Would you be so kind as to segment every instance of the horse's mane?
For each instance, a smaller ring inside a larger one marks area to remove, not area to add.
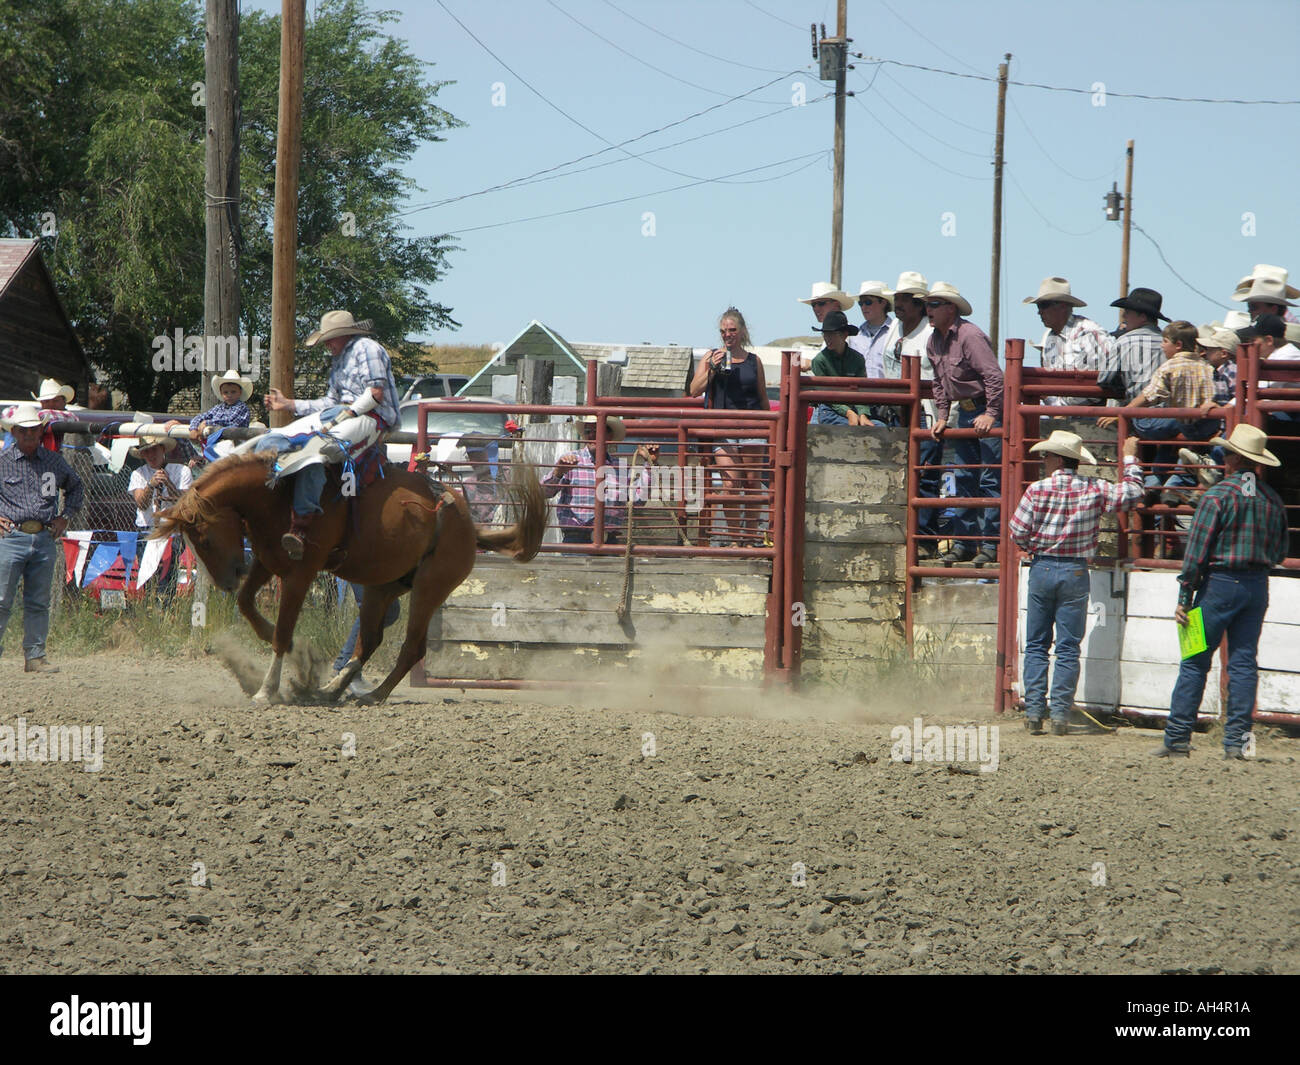
[[[268,469],[277,456],[269,451],[228,456],[212,463],[196,478],[193,486],[183,493],[174,505],[158,514],[153,539],[188,532],[198,525],[215,521],[221,508],[199,491],[232,471],[256,464]]]

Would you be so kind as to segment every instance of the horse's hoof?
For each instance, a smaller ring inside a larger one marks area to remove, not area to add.
[[[272,694],[260,691],[252,696],[252,702],[256,705],[264,706],[273,705],[280,705],[283,701],[278,693]]]

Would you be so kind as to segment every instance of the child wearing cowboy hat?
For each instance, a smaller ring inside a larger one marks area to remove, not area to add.
[[[246,402],[251,395],[253,387],[252,381],[242,376],[237,370],[232,368],[223,375],[211,377],[211,387],[221,398],[221,402],[208,410],[194,417],[189,424],[191,439],[200,444],[206,434],[217,428],[236,427],[247,428],[251,421],[251,411]],[[177,419],[167,423],[168,430],[180,423]]]

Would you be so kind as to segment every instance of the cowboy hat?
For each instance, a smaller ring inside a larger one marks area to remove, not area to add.
[[[13,407],[8,422],[9,428],[35,428],[40,427],[44,424],[40,416],[40,409],[33,404],[23,403]]]
[[[622,419],[615,416],[607,416],[606,421],[606,436],[607,442],[618,443],[626,438],[626,430]],[[584,429],[589,426],[594,428],[597,424],[597,416],[589,415],[582,418],[581,423]]]
[[[328,311],[322,316],[319,329],[308,336],[305,344],[310,347],[322,342],[339,337],[357,335],[365,335],[373,332],[373,322],[369,320],[356,321],[349,311]]]
[[[72,402],[75,396],[75,389],[70,385],[64,385],[52,378],[42,380],[39,391],[31,393],[32,398],[42,402],[56,398],[61,394],[68,402]]]
[[[818,282],[813,284],[810,297],[798,299],[798,302],[807,304],[826,299],[834,299],[840,303],[841,310],[847,311],[855,304],[855,297],[849,295],[828,282]]]
[[[883,281],[872,280],[863,282],[860,287],[858,298],[869,296],[877,297],[885,301],[888,307],[892,310],[893,306],[893,293],[886,288]]]
[[[1284,337],[1287,342],[1294,345],[1300,345],[1300,323],[1291,323],[1289,322],[1285,324],[1284,333]]]
[[[1031,453],[1048,453],[1075,460],[1087,465],[1096,465],[1096,459],[1082,444],[1081,438],[1076,434],[1061,430],[1054,430],[1048,438],[1030,447]]]
[[[1161,313],[1162,301],[1162,294],[1152,289],[1139,287],[1131,289],[1128,295],[1112,302],[1109,306],[1118,308],[1132,310],[1157,320],[1170,321],[1168,317]]]
[[[893,296],[904,294],[923,297],[927,295],[929,287],[928,282],[921,273],[913,271],[905,271],[899,274],[898,282],[892,291]]]
[[[1260,429],[1245,423],[1239,423],[1227,439],[1217,436],[1210,439],[1209,443],[1224,447],[1253,462],[1263,465],[1274,467],[1281,466],[1280,460],[1265,448],[1269,437]]]
[[[1245,298],[1244,293],[1249,290],[1256,280],[1272,280],[1283,286],[1287,299],[1300,299],[1300,290],[1287,284],[1288,272],[1285,268],[1266,264],[1256,264],[1251,273],[1247,275],[1239,281],[1232,298],[1239,301]]]
[[[860,332],[859,328],[848,321],[847,316],[841,311],[832,311],[826,315],[821,326],[812,326],[813,330],[825,333],[830,332],[844,332],[851,336],[856,335]]]
[[[1244,311],[1234,310],[1226,313],[1222,324],[1224,328],[1236,330],[1248,327],[1250,324],[1250,317],[1248,313]]]
[[[940,299],[955,305],[960,315],[968,315],[972,313],[971,305],[958,291],[952,284],[938,280],[926,295],[930,299]]]
[[[1198,328],[1197,343],[1206,348],[1219,348],[1231,352],[1235,352],[1239,342],[1238,334],[1233,330],[1212,325]]]
[[[1026,297],[1022,302],[1026,304],[1037,304],[1043,302],[1062,302],[1074,307],[1084,307],[1086,303],[1071,294],[1070,285],[1067,279],[1059,277],[1051,277],[1045,279],[1041,282],[1038,294],[1032,297]]]
[[[163,446],[165,454],[170,454],[177,446],[177,441],[171,437],[160,436],[143,439],[135,446],[128,450],[133,457],[142,458],[144,452],[155,446]]]
[[[242,401],[247,401],[253,391],[253,385],[251,381],[240,374],[237,369],[232,368],[223,375],[214,375],[211,379],[211,386],[214,393],[220,397],[222,383],[234,383],[240,386]]]
[[[1244,291],[1239,287],[1232,297],[1235,301],[1248,303],[1254,301],[1266,302],[1286,306],[1295,306],[1286,299],[1292,290],[1282,282],[1272,278],[1255,278],[1249,288]]]

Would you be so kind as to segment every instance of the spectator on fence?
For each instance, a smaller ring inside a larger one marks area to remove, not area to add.
[[[481,525],[491,522],[502,499],[500,480],[494,469],[497,450],[494,446],[497,442],[478,434],[468,434],[460,438],[459,445],[465,451],[469,470],[463,473],[460,479],[473,521]]]
[[[1099,383],[1124,404],[1129,403],[1140,394],[1163,361],[1161,338],[1156,322],[1171,320],[1161,313],[1162,295],[1153,289],[1133,288],[1127,296],[1113,302],[1110,306],[1122,309],[1123,332],[1115,339],[1105,360],[1103,372],[1099,376]]]
[[[1101,514],[1133,507],[1142,497],[1142,474],[1136,458],[1137,437],[1129,437],[1124,442],[1122,479],[1118,484],[1102,478],[1080,476],[1079,463],[1095,467],[1096,461],[1075,433],[1057,430],[1029,450],[1044,455],[1043,478],[1029,485],[1010,520],[1009,531],[1016,545],[1032,555],[1028,584],[1028,608],[1024,660],[1025,726],[1032,734],[1041,734],[1043,718],[1050,708],[1052,734],[1066,736],[1079,676],[1079,651],[1086,624],[1090,582],[1087,566],[1098,545]],[[1049,651],[1055,638],[1056,662],[1048,703]]]
[[[883,355],[888,334],[895,320],[889,313],[893,308],[893,296],[881,281],[862,282],[858,299],[858,304],[864,318],[863,323],[848,340],[848,346],[862,355],[866,370],[865,376],[869,378],[880,378],[885,377]]]
[[[1188,611],[1201,607],[1206,650],[1182,660],[1158,757],[1189,757],[1191,736],[1209,670],[1225,634],[1228,640],[1228,700],[1223,736],[1225,759],[1241,759],[1250,732],[1258,680],[1257,651],[1268,602],[1269,571],[1286,557],[1288,534],[1285,510],[1277,492],[1264,482],[1262,466],[1279,467],[1280,462],[1267,448],[1268,438],[1259,428],[1239,423],[1227,440],[1216,437],[1212,442],[1224,448],[1225,478],[1205,492],[1194,514],[1179,577],[1180,593],[1174,617],[1179,627],[1189,624]]]
[[[817,282],[812,285],[811,294],[809,298],[800,298],[798,302],[810,305],[817,320],[817,324],[821,325],[828,314],[835,310],[846,312],[853,306],[854,298],[830,282]],[[805,356],[800,363],[800,369],[806,373],[810,368],[811,359]]]
[[[333,664],[333,668],[336,675],[341,672],[353,656],[360,631],[360,617],[359,612]],[[359,671],[349,684],[348,691],[358,697],[368,695],[377,685],[367,682]],[[392,600],[382,621],[381,630],[389,628],[400,617],[400,598]],[[353,583],[348,584],[359,610],[364,591],[364,586]]]
[[[1249,357],[1259,361],[1273,360],[1282,361],[1300,360],[1300,348],[1287,340],[1285,322],[1280,316],[1273,314],[1260,315],[1248,329],[1239,331],[1238,336],[1248,344]],[[1300,419],[1297,415],[1286,412],[1275,411],[1269,413],[1270,425],[1277,424],[1276,433],[1294,434],[1294,423]],[[1297,387],[1297,383],[1276,381],[1260,381],[1260,387],[1264,389],[1274,387]]]
[[[71,385],[65,385],[51,378],[42,380],[38,391],[29,394],[39,405],[38,415],[44,428],[39,445],[46,450],[59,451],[62,441],[49,427],[53,421],[74,419],[76,415],[67,409],[76,392]],[[0,417],[11,422],[18,410],[27,404],[15,404],[6,408]],[[4,443],[5,448],[12,447],[14,439],[11,434]]]
[[[55,565],[64,562],[58,541],[67,529],[69,518],[81,508],[84,491],[82,481],[59,454],[40,447],[45,426],[35,405],[21,404],[15,409],[9,421],[15,444],[0,455],[0,648],[20,583],[23,587],[25,672],[59,672],[47,663],[45,647],[49,624],[50,597]],[[64,502],[60,512],[60,493]]]
[[[1041,363],[1044,369],[1062,371],[1085,371],[1100,372],[1104,367],[1113,342],[1108,332],[1091,319],[1076,313],[1074,309],[1087,306],[1085,301],[1073,296],[1067,278],[1051,277],[1043,280],[1037,295],[1023,299],[1023,304],[1035,304],[1042,322],[1046,329],[1042,341]],[[1041,401],[1048,406],[1081,406],[1100,405],[1105,401],[1096,398],[1061,396],[1047,396]]]
[[[748,350],[752,343],[747,325],[740,311],[732,306],[720,317],[718,325],[723,346],[711,351],[702,358],[691,381],[689,391],[690,396],[705,395],[707,408],[768,411],[767,389],[763,367],[757,356]],[[727,503],[723,509],[730,530],[728,537],[732,546],[742,546],[746,540],[756,536],[762,508],[756,500],[761,490],[762,470],[766,437],[738,437],[719,440],[713,449],[713,457],[725,494],[752,497],[755,501],[751,506],[745,501]],[[819,314],[819,320],[825,320],[831,313],[844,313],[827,309]],[[853,298],[845,296],[850,306]],[[820,286],[814,285],[814,296]]]
[[[1000,493],[1001,437],[991,435],[1002,423],[1003,375],[987,335],[963,316],[971,314],[971,306],[952,284],[937,281],[927,295],[926,309],[933,332],[927,344],[927,356],[933,367],[936,420],[930,435],[941,444],[955,406],[957,429],[974,429],[978,437],[957,439],[954,448],[959,466],[968,467],[956,471],[957,496],[971,498],[979,496],[996,499]],[[997,509],[960,508],[955,517],[956,537],[951,548],[940,559],[945,566],[971,562],[978,567],[996,564],[1000,523]],[[972,542],[978,539],[980,549],[976,552]]]
[[[215,430],[227,428],[247,428],[251,421],[251,411],[247,404],[253,389],[252,381],[244,377],[234,368],[221,376],[214,375],[210,380],[213,391],[220,396],[220,402],[208,410],[195,416],[189,423],[190,437],[201,449],[207,436]],[[176,419],[166,423],[165,428],[169,430],[182,423]],[[222,440],[217,446],[228,452],[232,446]]]
[[[858,328],[850,323],[843,312],[834,311],[826,316],[821,327],[813,326],[814,331],[822,332],[825,345],[813,360],[811,369],[815,377],[849,377],[866,378],[867,374],[862,352],[849,346],[849,341],[858,334]],[[818,423],[824,425],[868,425],[873,423],[871,408],[864,404],[819,404],[816,410]]]
[[[556,514],[564,543],[591,544],[593,540],[598,471],[604,470],[604,542],[609,545],[621,542],[620,531],[626,524],[626,502],[628,493],[640,489],[640,501],[644,501],[649,479],[648,471],[643,467],[638,474],[636,485],[620,485],[618,464],[609,447],[626,439],[626,429],[620,417],[606,417],[606,451],[598,461],[595,453],[597,420],[594,415],[584,419],[581,430],[583,446],[580,450],[561,455],[550,472],[542,481],[543,494],[548,498],[558,495]],[[637,456],[647,460],[649,454],[643,446],[637,449]]]
[[[933,368],[926,355],[926,348],[933,331],[926,316],[925,300],[929,289],[928,281],[918,271],[903,271],[892,293],[895,318],[885,339],[883,354],[883,375],[887,378],[902,378],[904,369],[903,356],[916,356],[919,360],[921,380],[933,380]],[[941,460],[941,444],[930,437],[919,441],[918,460],[921,467],[937,467]],[[920,471],[918,488],[921,497],[938,498],[941,472],[936,468]],[[918,512],[917,529],[919,537],[937,536],[939,509],[923,508]],[[920,426],[929,429],[936,419],[933,399],[923,399]],[[937,549],[933,540],[919,539],[917,543],[918,559],[927,560],[935,557]]]
[[[173,505],[192,484],[192,474],[188,465],[181,463],[167,463],[167,457],[177,449],[177,441],[167,436],[150,443],[130,449],[130,454],[145,463],[132,472],[127,489],[137,508],[135,524],[140,534],[137,540],[137,562],[142,562],[148,545],[147,534],[155,526],[157,513]],[[175,590],[182,537],[172,537],[172,558],[158,588],[159,595],[168,602]],[[126,578],[130,577],[128,560]]]
[[[1231,298],[1236,302],[1246,302],[1248,315],[1252,320],[1264,314],[1276,314],[1288,322],[1300,322],[1288,308],[1295,306],[1288,301],[1300,298],[1300,290],[1288,284],[1288,271],[1284,268],[1258,263],[1249,275],[1241,279]]]

